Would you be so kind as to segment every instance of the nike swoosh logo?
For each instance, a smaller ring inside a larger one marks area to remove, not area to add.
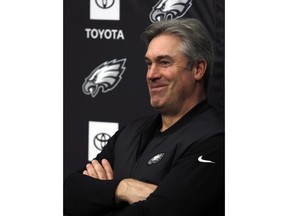
[[[198,157],[198,161],[204,163],[215,163],[215,162],[208,160],[202,159],[203,155],[202,155]]]

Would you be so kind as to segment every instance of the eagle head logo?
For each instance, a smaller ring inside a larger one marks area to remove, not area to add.
[[[150,20],[153,22],[162,21],[160,20],[176,19],[182,17],[192,5],[192,0],[160,0],[157,4],[153,6],[152,10],[150,13]]]
[[[85,77],[85,81],[82,86],[82,91],[83,89],[84,94],[93,96],[94,98],[98,93],[100,89],[101,89],[103,93],[105,93],[114,89],[122,79],[122,75],[126,68],[124,67],[126,60],[127,59],[122,59],[118,60],[114,59],[114,60],[104,62],[93,70],[90,75],[86,78]]]

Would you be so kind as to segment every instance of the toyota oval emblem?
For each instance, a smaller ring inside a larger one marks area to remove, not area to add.
[[[98,150],[102,151],[103,147],[107,144],[108,140],[112,137],[109,134],[105,133],[101,133],[97,134],[94,138],[93,143],[94,141],[94,145]]]
[[[113,6],[115,1],[116,0],[95,0],[96,3],[98,7],[102,8],[103,9],[107,9]]]

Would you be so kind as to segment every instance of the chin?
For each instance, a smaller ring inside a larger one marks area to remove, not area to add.
[[[164,106],[162,104],[153,102],[151,100],[151,106],[156,110],[160,112],[162,112],[160,111],[164,109]]]
[[[159,104],[160,103],[156,103],[152,101],[151,100],[150,105],[155,109],[157,109],[161,107]]]

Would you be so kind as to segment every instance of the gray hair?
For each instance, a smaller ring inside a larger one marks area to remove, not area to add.
[[[194,64],[203,59],[207,64],[207,68],[204,76],[205,86],[207,88],[209,78],[212,71],[214,59],[214,53],[212,40],[210,38],[208,32],[204,26],[199,20],[192,18],[186,18],[184,19],[174,19],[156,22],[147,27],[141,35],[142,40],[145,42],[146,46],[148,46],[152,39],[155,37],[163,34],[174,35],[181,39],[181,49],[187,58],[187,68],[190,69],[192,68]]]

